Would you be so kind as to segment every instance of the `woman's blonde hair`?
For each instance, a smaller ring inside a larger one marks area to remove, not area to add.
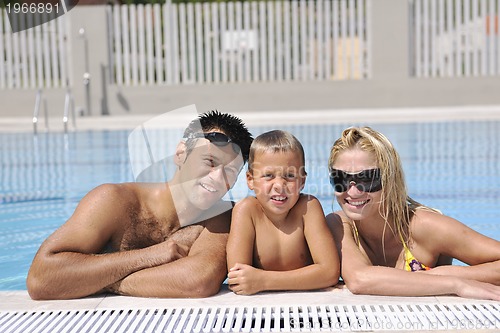
[[[390,141],[382,134],[369,127],[351,127],[344,130],[340,138],[336,140],[331,149],[329,160],[329,171],[331,172],[336,161],[340,153],[347,150],[358,149],[373,154],[376,159],[378,168],[380,168],[381,181],[382,185],[381,202],[379,209],[380,214],[385,221],[385,223],[394,233],[398,235],[404,246],[408,245],[410,238],[410,222],[417,208],[431,209],[414,200],[408,196],[402,165],[399,155]],[[389,219],[393,219],[396,230],[393,231]]]

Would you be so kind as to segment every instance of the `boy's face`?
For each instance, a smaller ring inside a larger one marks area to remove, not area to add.
[[[282,152],[278,153],[268,152],[258,152],[255,156],[252,166],[252,170],[247,172],[247,183],[249,188],[255,192],[256,197],[267,213],[279,215],[285,213],[292,209],[298,200],[305,183],[305,172],[301,157],[296,152]]]
[[[239,173],[244,163],[242,156],[238,149],[234,149],[234,143],[229,143],[223,146],[214,144],[205,138],[197,139],[195,147],[189,153],[184,155],[184,159],[180,162],[179,179],[184,192],[188,195],[189,200],[196,208],[203,209],[208,209],[225,195],[230,188],[235,184]]]

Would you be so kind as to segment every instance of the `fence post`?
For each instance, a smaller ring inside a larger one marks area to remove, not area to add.
[[[373,33],[372,45],[373,49],[372,68],[373,78],[377,80],[407,80],[410,72],[409,53],[409,0],[404,1],[400,0],[368,0],[372,5],[372,10],[373,16],[372,23]]]
[[[72,73],[74,98],[76,110],[82,110],[85,116],[94,116],[101,115],[107,112],[102,106],[108,103],[102,100],[107,98],[107,83],[110,80],[102,75],[109,75],[108,28],[107,22],[106,5],[86,5],[84,6],[76,6],[66,15],[70,15],[70,39],[72,44],[68,55],[70,59],[70,70]],[[108,70],[102,71],[103,65]]]

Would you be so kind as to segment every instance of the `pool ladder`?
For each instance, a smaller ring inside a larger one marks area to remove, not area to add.
[[[76,127],[76,120],[74,103],[74,99],[71,92],[70,88],[68,88],[65,97],[64,111],[63,118],[64,132],[67,133],[68,131],[68,114],[70,110],[69,110],[71,107],[71,111],[72,123],[74,130]]]
[[[33,128],[34,134],[37,134],[38,126],[38,121],[40,109],[40,107],[43,101],[44,111],[44,116],[45,130],[48,131],[48,121],[47,104],[46,99],[42,97],[42,90],[38,89],[35,102],[35,106],[33,116],[32,123],[33,121]]]
[[[68,132],[68,126],[69,116],[71,116],[73,128],[76,128],[76,117],[74,103],[74,99],[70,88],[67,88],[65,96],[64,109],[63,118],[62,120],[65,134]],[[38,130],[38,123],[41,105],[43,102],[44,116],[45,130],[48,131],[49,129],[48,116],[47,107],[47,103],[46,99],[42,95],[42,89],[38,89],[35,102],[35,105],[32,122],[33,122],[33,126],[34,134],[37,134]]]

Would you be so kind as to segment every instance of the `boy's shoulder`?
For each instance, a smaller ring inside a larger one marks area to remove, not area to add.
[[[302,214],[306,212],[314,212],[321,211],[322,215],[323,214],[323,210],[321,204],[318,199],[314,196],[309,194],[301,193],[301,194],[298,200],[294,206],[291,210],[300,213],[298,214]]]
[[[297,204],[319,204],[319,200],[313,195],[304,193],[301,193],[298,202],[297,200]]]
[[[301,193],[300,195],[300,199],[298,200],[309,200],[307,201],[314,200],[318,200],[314,195],[305,193]]]
[[[256,198],[252,196],[249,196],[242,199],[235,204],[234,209],[240,210],[245,209],[243,210],[248,210],[257,208],[260,204]]]

